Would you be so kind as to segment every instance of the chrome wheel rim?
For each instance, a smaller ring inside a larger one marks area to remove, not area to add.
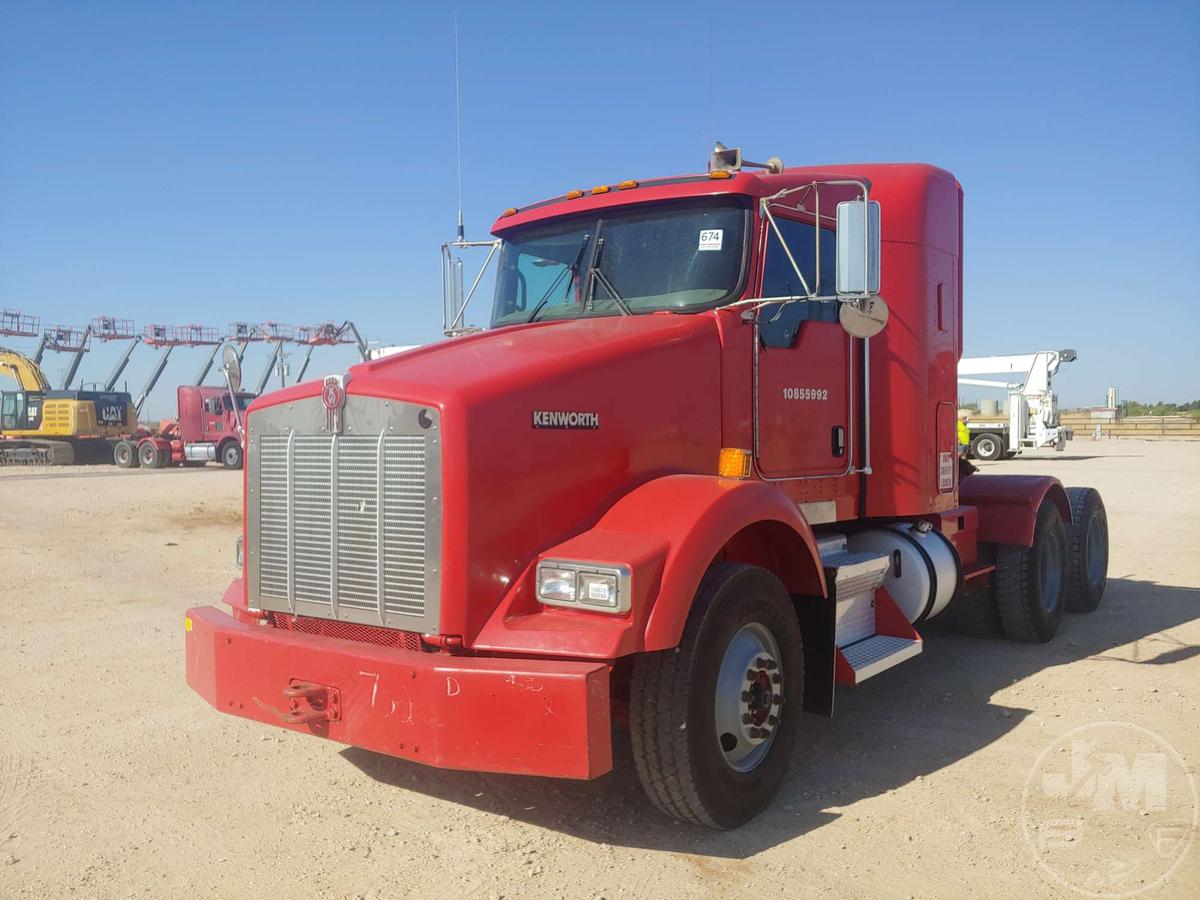
[[[716,740],[726,763],[737,772],[752,771],[765,759],[774,741],[782,713],[784,680],[778,644],[769,629],[758,623],[751,623],[742,627],[731,639],[724,653],[717,679],[715,702]]]

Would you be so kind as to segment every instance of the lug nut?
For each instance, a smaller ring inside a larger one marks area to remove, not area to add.
[[[764,668],[770,671],[775,670],[778,666],[775,660],[771,659],[767,659]]]
[[[777,673],[772,675],[771,680],[773,684],[781,684],[783,680],[781,674]]]
[[[750,724],[752,720],[751,714],[747,713],[743,715],[742,720],[743,724]]]
[[[769,666],[770,660],[764,657],[760,657],[756,659],[755,665],[759,668],[766,668]]]
[[[746,674],[747,680],[752,682],[757,679],[757,672],[752,669],[748,669]]]
[[[755,727],[750,729],[748,733],[751,739],[759,739],[761,733],[759,728]]]
[[[774,715],[769,716],[767,721],[768,725],[773,727],[778,724],[778,717]]]
[[[741,695],[741,702],[748,702],[752,699],[749,691],[744,691]]]
[[[777,706],[781,706],[783,701],[783,697],[777,695],[772,698],[772,705]]]

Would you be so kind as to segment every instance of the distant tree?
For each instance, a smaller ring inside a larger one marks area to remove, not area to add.
[[[1200,418],[1200,400],[1195,400],[1180,404],[1161,401],[1150,403],[1144,403],[1134,400],[1126,400],[1120,406],[1120,413],[1121,417],[1188,415],[1194,418]]]

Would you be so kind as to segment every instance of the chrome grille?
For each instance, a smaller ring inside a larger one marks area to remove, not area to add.
[[[261,609],[431,632],[437,629],[440,549],[440,435],[435,417],[419,406],[351,396],[344,411],[345,434],[320,433],[326,420],[319,400],[302,401],[257,412],[250,423],[249,484],[256,495],[248,504],[249,574],[251,595]]]

